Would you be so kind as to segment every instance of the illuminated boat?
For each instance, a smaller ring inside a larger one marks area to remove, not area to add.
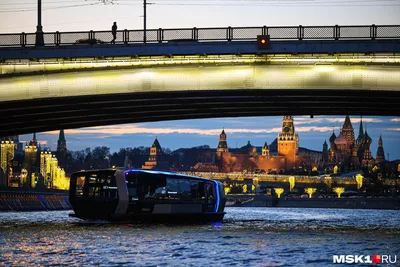
[[[222,221],[225,214],[224,209],[226,200],[222,183],[209,179],[167,172],[144,170],[121,170],[110,169],[106,170],[83,171],[74,173],[71,177],[70,184],[69,200],[75,212],[71,216],[87,220],[128,221],[161,222],[186,223],[209,222],[217,222]]]

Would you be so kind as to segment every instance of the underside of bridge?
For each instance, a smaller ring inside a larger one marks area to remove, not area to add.
[[[53,130],[126,123],[221,117],[263,116],[286,115],[336,115],[340,114],[359,115],[385,115],[396,116],[400,115],[400,93],[396,91],[379,92],[375,91],[351,90],[271,90],[216,90],[212,91],[186,91],[147,93],[132,93],[105,95],[70,97],[59,99],[52,98],[5,102],[0,105],[0,136],[38,132]]]
[[[293,57],[275,61],[268,59],[238,57],[234,60],[195,61],[191,63],[168,59],[164,64],[135,64],[121,60],[108,61],[100,66],[90,62],[36,63],[17,63],[0,66],[2,71],[0,78],[0,136],[74,128],[127,123],[222,117],[293,115],[381,115],[400,116],[400,68],[398,60],[386,55],[381,58],[365,56],[364,61],[352,58],[342,61],[334,56],[329,56],[326,62],[314,57],[308,60]]]

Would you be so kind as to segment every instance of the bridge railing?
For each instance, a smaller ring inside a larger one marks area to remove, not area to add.
[[[148,43],[161,43],[179,40],[206,41],[246,41],[256,40],[257,35],[269,35],[271,40],[333,40],[356,39],[400,39],[400,25],[382,25],[348,26],[303,26],[299,26],[247,27],[203,28],[150,29],[146,31],[146,39]],[[72,45],[110,43],[113,38],[111,31],[60,32],[44,32],[44,45],[49,46]],[[22,33],[4,34],[0,34],[0,46],[19,47],[24,47],[35,46],[35,33],[26,33]],[[143,39],[144,34],[143,30],[122,30],[117,32],[115,43],[125,44],[138,43],[143,43]]]

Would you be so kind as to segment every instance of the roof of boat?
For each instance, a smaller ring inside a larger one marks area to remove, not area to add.
[[[137,172],[144,173],[157,174],[170,175],[175,176],[179,176],[183,178],[187,178],[196,179],[213,181],[213,179],[206,178],[195,176],[194,176],[183,174],[172,172],[165,171],[151,170],[136,169],[133,169],[129,170],[125,170],[125,172]]]
[[[167,175],[178,176],[177,178],[181,177],[183,178],[198,179],[200,180],[217,181],[212,179],[195,176],[194,176],[183,174],[173,172],[154,170],[135,169],[131,169],[123,170],[116,168],[118,169],[107,169],[87,170],[83,170],[75,173],[73,174],[87,173],[91,173],[99,171],[124,171],[125,173],[130,172],[146,173],[153,174],[158,174]]]

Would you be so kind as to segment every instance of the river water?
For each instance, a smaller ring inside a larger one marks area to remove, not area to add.
[[[376,210],[303,209],[277,208],[225,208],[227,213],[223,223],[200,225],[140,225],[126,224],[118,225],[99,222],[91,224],[83,223],[78,219],[68,217],[69,211],[31,212],[0,212],[0,265],[13,266],[142,266],[339,266],[342,264],[333,264],[333,255],[371,255],[376,254],[397,256],[397,262],[389,266],[400,266],[400,211]],[[352,266],[373,266],[377,264],[356,264]]]

